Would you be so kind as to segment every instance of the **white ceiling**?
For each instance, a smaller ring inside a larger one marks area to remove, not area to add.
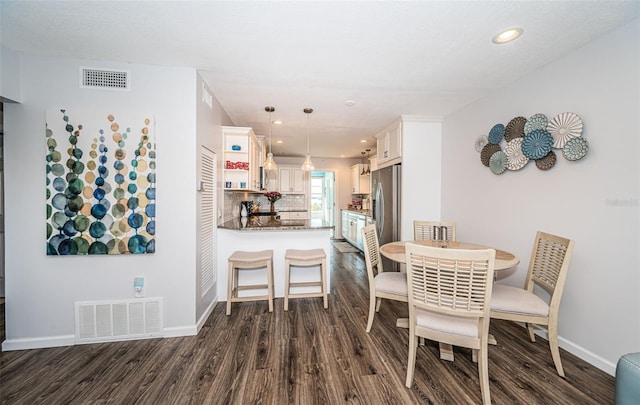
[[[0,42],[10,49],[46,55],[148,64],[194,67],[198,69],[236,126],[252,126],[258,134],[268,134],[268,114],[263,110],[268,104],[276,107],[273,118],[284,120],[284,125],[273,128],[273,151],[276,156],[303,156],[306,149],[306,116],[302,109],[309,106],[315,110],[309,117],[312,156],[333,157],[359,157],[366,148],[375,148],[374,134],[402,114],[442,117],[483,96],[524,76],[640,15],[640,1],[326,1],[16,1],[0,0],[1,26]],[[501,30],[515,25],[524,28],[524,35],[512,44],[494,45],[490,39]],[[356,100],[356,106],[345,106],[345,100]],[[278,139],[284,140],[282,146],[274,142]]]

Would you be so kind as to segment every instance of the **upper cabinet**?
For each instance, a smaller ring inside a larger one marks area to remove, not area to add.
[[[352,166],[351,171],[351,189],[352,194],[370,194],[370,183],[371,177],[369,172],[362,174],[364,172],[370,167],[366,164],[357,164]]]
[[[246,127],[233,127],[223,126],[222,128],[224,139],[224,175],[225,189],[232,190],[253,191],[260,192],[260,185],[261,147],[252,128]]]
[[[399,119],[376,135],[377,141],[377,156],[376,154],[377,166],[380,168],[401,162],[402,140],[402,121]]]
[[[278,191],[284,194],[308,194],[308,174],[301,169],[300,166],[290,166],[280,165],[278,168],[278,185],[279,183]]]

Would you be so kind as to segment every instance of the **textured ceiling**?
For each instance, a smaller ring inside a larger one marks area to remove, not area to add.
[[[12,50],[45,55],[173,66],[190,66],[198,69],[235,125],[253,127],[258,134],[268,134],[268,114],[263,110],[268,104],[276,107],[273,118],[284,120],[284,125],[273,128],[273,150],[275,155],[302,156],[306,149],[306,117],[302,108],[311,107],[316,111],[309,117],[312,156],[333,157],[359,157],[366,147],[375,147],[374,134],[402,114],[442,117],[483,96],[524,76],[640,15],[640,1],[257,1],[0,1],[1,43]],[[524,27],[524,35],[512,44],[494,45],[490,39],[502,29],[514,26]],[[355,106],[345,106],[345,100],[356,100]]]

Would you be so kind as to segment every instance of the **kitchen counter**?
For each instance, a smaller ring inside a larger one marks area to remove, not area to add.
[[[341,210],[350,212],[367,216],[371,216],[372,215],[371,210],[366,210],[350,209],[344,208]]]
[[[285,257],[287,249],[323,249],[327,255],[327,263],[331,263],[332,248],[330,234],[333,227],[321,221],[297,219],[287,220],[276,220],[268,216],[248,217],[245,227],[239,217],[226,222],[217,228],[217,289],[218,301],[225,301],[227,296],[227,259],[235,251],[239,250],[248,251],[273,250],[274,288],[275,297],[284,297],[285,270]],[[266,269],[257,269],[249,272],[240,272],[241,284],[263,284],[266,277]],[[292,282],[306,282],[317,281],[319,272],[312,269],[295,269],[292,275]],[[301,292],[318,292],[320,287],[314,286],[295,287]],[[327,271],[327,280],[329,291],[331,280],[330,271]],[[243,290],[240,294],[249,294],[261,291]]]
[[[217,227],[223,229],[241,231],[268,231],[311,230],[330,229],[334,227],[321,220],[292,219],[288,220],[282,220],[269,216],[251,216],[246,218],[246,222],[241,218],[235,218],[224,223]]]

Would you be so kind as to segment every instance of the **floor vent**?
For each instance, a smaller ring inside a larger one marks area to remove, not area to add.
[[[164,336],[162,298],[141,298],[143,299],[112,301],[88,302],[75,302],[76,343],[91,343]]]
[[[106,69],[97,69],[80,67],[81,79],[80,87],[85,88],[120,90],[130,90],[130,73],[127,71],[121,71]]]

